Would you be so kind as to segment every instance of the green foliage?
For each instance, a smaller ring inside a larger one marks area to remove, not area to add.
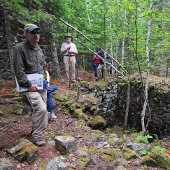
[[[145,156],[148,155],[149,152],[146,150],[142,150],[139,152],[141,156]]]
[[[24,24],[31,22],[46,21],[51,23],[51,29],[53,37],[56,42],[57,48],[60,48],[64,35],[67,31],[72,33],[74,37],[78,38],[80,40],[87,46],[95,50],[95,46],[88,42],[61,22],[56,22],[60,17],[68,22],[80,30],[95,43],[102,47],[106,47],[106,51],[120,62],[122,61],[122,39],[125,39],[125,51],[124,66],[127,67],[130,62],[131,69],[135,71],[137,69],[138,65],[135,57],[136,53],[142,70],[145,70],[146,66],[146,54],[145,50],[146,46],[147,22],[151,17],[153,20],[151,31],[150,43],[149,44],[150,48],[151,68],[153,71],[158,67],[165,70],[165,64],[168,65],[169,61],[170,44],[169,31],[170,24],[169,19],[170,10],[168,1],[158,1],[153,4],[152,8],[150,8],[150,0],[142,1],[144,0],[130,0],[132,1],[124,0],[121,1],[117,0],[60,0],[49,0],[45,1],[41,0],[9,0],[7,1],[3,1],[1,5],[6,9],[10,10],[12,14],[8,16],[10,20],[18,18],[16,19]],[[86,53],[90,57],[89,51],[77,42],[76,44],[81,55]]]
[[[160,146],[155,146],[153,149],[154,151],[163,153],[167,150],[166,149]]]
[[[136,142],[140,143],[144,143],[148,144],[149,143],[149,139],[150,139],[154,138],[152,136],[148,134],[149,135],[146,135],[139,133],[135,139]]]

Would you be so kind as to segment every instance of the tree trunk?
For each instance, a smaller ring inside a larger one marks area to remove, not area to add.
[[[123,37],[122,42],[122,63],[121,63],[123,68],[124,65],[124,56],[125,58],[124,53],[125,55],[124,49],[125,39]]]
[[[147,110],[148,100],[148,87],[149,83],[150,71],[150,56],[149,51],[150,53],[149,44],[151,31],[151,27],[152,19],[149,19],[147,24],[148,28],[146,40],[146,53],[147,69],[147,73],[145,86],[144,97],[144,102],[143,109],[141,114],[141,118],[142,132],[145,133],[146,131],[145,122],[144,118],[145,120],[145,115]]]
[[[128,82],[127,95],[126,105],[125,116],[123,129],[126,130],[127,128],[128,116],[130,104],[130,80],[128,75]]]
[[[104,13],[103,24],[104,24],[103,27],[103,33],[104,31],[103,38],[103,43],[104,51],[106,51],[106,13]],[[104,55],[105,58],[104,63],[104,67],[103,71],[104,81],[106,81],[106,52]]]

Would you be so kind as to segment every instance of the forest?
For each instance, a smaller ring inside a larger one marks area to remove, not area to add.
[[[101,47],[126,69],[133,73],[137,71],[146,71],[149,61],[149,68],[153,74],[168,76],[168,72],[170,60],[169,51],[169,26],[170,22],[168,17],[170,12],[169,6],[170,2],[167,0],[160,1],[156,0],[145,1],[141,0],[114,0],[57,0],[59,1],[53,0],[46,1],[36,0],[29,1],[19,0],[18,1],[10,0],[1,4],[13,12],[11,18],[17,19],[24,24],[28,22],[38,22],[42,20],[50,23],[51,30],[55,44],[56,44],[59,49],[65,32],[71,32],[75,38],[86,46],[95,51],[96,47],[97,46]],[[88,56],[92,53],[88,49],[78,42],[76,42],[80,53]],[[76,31],[61,21],[64,21],[70,24],[91,40],[95,45],[85,39]],[[32,7],[32,10],[27,9],[26,2]],[[146,55],[149,51],[149,56]]]

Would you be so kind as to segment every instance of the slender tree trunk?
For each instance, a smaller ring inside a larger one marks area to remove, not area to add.
[[[168,77],[169,73],[169,63],[170,61],[168,60],[167,59],[166,68],[166,77]]]
[[[121,63],[123,67],[124,65],[124,60],[125,56],[124,53],[125,55],[124,47],[125,43],[125,39],[123,37],[122,42],[122,63]]]
[[[148,28],[146,40],[146,53],[147,69],[147,73],[145,86],[144,97],[144,102],[143,109],[141,114],[141,118],[142,132],[146,133],[144,132],[146,132],[145,122],[144,118],[145,120],[145,115],[147,110],[148,102],[148,89],[150,74],[150,53],[149,44],[151,31],[151,27],[152,19],[149,19],[147,24]]]
[[[127,94],[126,105],[125,116],[123,129],[126,130],[127,128],[128,117],[130,104],[130,79],[128,75],[128,83]]]
[[[87,12],[87,18],[90,26],[91,26],[91,21],[89,13]],[[86,8],[86,9],[88,12],[88,5],[87,1],[89,0],[85,0]]]
[[[104,21],[103,25],[104,23],[103,28],[104,33],[103,38],[103,43],[104,51],[106,51],[106,13],[104,13],[104,19],[103,17]],[[104,68],[103,71],[104,81],[106,81],[106,52],[104,56],[105,56],[104,64]]]
[[[119,41],[117,40],[116,48],[116,52],[115,57],[116,61],[118,61],[118,56],[119,46],[118,48],[119,45]]]

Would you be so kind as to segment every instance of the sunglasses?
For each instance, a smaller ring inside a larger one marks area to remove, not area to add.
[[[39,34],[41,32],[37,31],[31,31],[30,34],[35,35],[35,34]]]

